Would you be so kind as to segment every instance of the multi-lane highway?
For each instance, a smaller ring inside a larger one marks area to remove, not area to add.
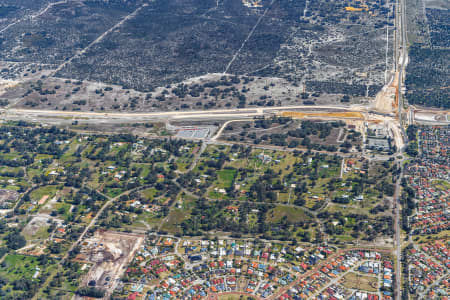
[[[211,118],[223,116],[226,117],[232,117],[238,115],[247,115],[251,116],[267,114],[279,111],[294,110],[302,110],[313,111],[317,110],[328,111],[352,111],[363,112],[368,110],[368,108],[360,105],[344,106],[337,105],[315,106],[298,105],[296,106],[264,107],[250,108],[223,109],[209,110],[176,111],[158,112],[143,112],[139,113],[125,112],[90,112],[70,111],[48,110],[16,109],[0,109],[0,113],[6,116],[27,116],[58,117],[89,118],[112,119],[116,118],[121,119],[125,119],[130,118],[135,120],[144,119],[161,119],[167,118],[172,119],[195,118]]]
[[[398,57],[398,61],[396,63],[396,70],[398,74],[397,100],[398,106],[398,121],[404,137],[406,140],[406,135],[402,123],[402,110],[404,105],[402,97],[402,85],[408,61],[406,24],[406,7],[405,0],[397,0],[396,13],[396,24],[397,28],[396,35],[396,57]],[[402,294],[401,283],[402,274],[401,273],[401,243],[400,220],[400,205],[399,201],[400,189],[399,183],[402,178],[399,178],[396,185],[395,198],[394,196],[396,214],[395,215],[395,234],[396,252],[395,250],[397,261],[396,268],[395,285],[396,295],[395,299],[401,299]]]

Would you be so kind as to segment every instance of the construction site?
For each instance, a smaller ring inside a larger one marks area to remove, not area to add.
[[[286,117],[290,117],[296,119],[339,119],[337,120],[344,119],[351,119],[362,120],[364,119],[364,115],[360,112],[301,112],[287,111],[285,112],[281,112],[281,116]]]
[[[81,250],[76,259],[79,263],[92,264],[92,266],[82,281],[81,286],[95,287],[106,291],[105,298],[106,300],[115,287],[120,277],[125,271],[126,267],[132,259],[135,253],[140,247],[144,241],[144,236],[135,234],[99,230],[95,232],[93,236],[84,240],[81,245]],[[75,295],[75,299],[82,299],[84,298]]]

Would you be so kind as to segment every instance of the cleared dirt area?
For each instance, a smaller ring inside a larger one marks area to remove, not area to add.
[[[23,232],[27,237],[33,237],[35,236],[44,229],[46,230],[52,223],[58,224],[59,227],[63,224],[63,220],[55,218],[45,214],[41,214],[33,217],[29,223],[24,227]]]
[[[377,94],[374,104],[374,109],[379,112],[384,113],[391,113],[396,106],[395,95],[396,91],[395,87],[390,86],[386,88],[385,88]]]
[[[104,231],[97,231],[93,236],[84,240],[81,245],[82,248],[80,254],[75,258],[80,261],[94,264],[86,276],[83,280],[81,286],[94,286],[98,288],[106,290],[106,294],[105,298],[108,298],[110,294],[114,289],[117,281],[124,272],[126,267],[133,257],[136,251],[142,244],[144,240],[144,236],[135,234]],[[77,296],[75,299],[83,299]]]
[[[16,202],[19,196],[19,193],[15,191],[3,189],[0,189],[0,209],[3,208],[7,208],[10,204]]]
[[[450,2],[446,0],[426,0],[424,1],[427,8],[444,9],[450,9]]]
[[[450,114],[447,112],[442,113],[438,112],[433,112],[429,111],[429,112],[416,111],[414,114],[414,120],[418,122],[427,123],[436,123],[434,122],[450,123],[450,117],[449,119]]]

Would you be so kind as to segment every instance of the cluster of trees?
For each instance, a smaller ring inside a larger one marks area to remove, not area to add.
[[[352,230],[351,234],[354,238],[358,238],[362,233],[365,240],[372,241],[381,234],[383,235],[392,236],[394,232],[393,229],[393,218],[390,216],[379,216],[372,218],[364,214],[357,214],[353,213],[349,214],[344,214],[340,212],[331,213],[327,211],[323,211],[318,214],[318,218],[325,220],[325,232],[330,235],[343,234],[348,229]],[[337,220],[338,224],[334,225],[331,221],[333,219]],[[369,218],[371,220],[370,225],[366,222]],[[349,222],[350,218],[354,220],[354,222]]]
[[[26,242],[25,238],[20,234],[20,230],[16,228],[8,228],[5,220],[0,220],[0,234],[7,234],[4,238],[4,245],[5,247],[0,248],[0,254],[4,253],[11,249],[12,250],[16,250],[21,248],[25,246]],[[0,255],[1,258],[4,255]]]
[[[418,155],[418,150],[417,133],[419,129],[416,125],[410,125],[409,127],[408,125],[407,131],[408,141],[409,141],[405,151],[407,154],[414,157]]]
[[[406,131],[407,135],[409,141],[416,141],[417,139],[417,135],[419,128],[417,125],[409,125]]]
[[[407,185],[407,181],[403,178],[402,180],[403,192],[401,196],[402,206],[402,226],[404,230],[408,233],[409,233],[411,229],[409,225],[408,219],[414,212],[415,207],[416,209],[416,203],[414,199],[415,197],[415,193],[413,189]]]
[[[401,257],[402,267],[402,272],[403,284],[404,284],[403,288],[403,292],[401,293],[402,297],[402,300],[410,300],[409,293],[415,294],[415,290],[412,289],[410,285],[410,280],[409,282],[410,276],[409,271],[410,265],[409,267],[410,260],[408,259],[409,251],[414,248],[414,244],[410,243],[401,251],[402,253]]]
[[[254,120],[254,127],[257,128],[267,129],[271,127],[271,126],[275,124],[280,125],[284,125],[290,123],[292,120],[292,118],[284,117],[280,117],[274,116],[271,118],[259,118]]]
[[[406,82],[407,92],[406,97],[409,103],[426,106],[438,107],[446,109],[450,108],[450,90],[446,87],[450,86],[450,76],[447,75],[450,68],[450,49],[431,48],[418,44],[413,44],[410,48],[409,55],[410,61],[407,67],[407,73]]]
[[[83,288],[79,288],[76,292],[77,295],[84,297],[103,298],[105,295],[105,290],[94,287],[81,287]]]
[[[3,107],[9,105],[9,100],[7,99],[0,99],[0,107]]]
[[[301,127],[295,130],[288,131],[288,135],[293,137],[304,138],[308,136],[314,135],[318,135],[319,138],[324,139],[330,135],[333,128],[337,128],[344,127],[345,123],[341,121],[337,122],[315,122],[307,120],[308,121],[302,121]]]
[[[241,79],[236,76],[227,77],[229,76],[222,76],[219,80],[215,81],[210,81],[204,84],[195,84],[189,85],[182,83],[172,88],[172,93],[179,98],[184,99],[188,95],[195,98],[200,97],[202,92],[212,97],[216,98],[216,100],[220,98],[223,99],[228,96],[233,95],[235,96],[239,93],[235,86],[236,85],[241,83]],[[220,87],[225,87],[221,90]],[[208,89],[209,91],[205,90]]]
[[[17,292],[14,299],[30,299],[33,297],[38,290],[40,286],[46,279],[48,275],[48,272],[42,272],[38,279],[24,278],[17,279],[12,281],[6,277],[0,276],[0,287],[8,284],[11,284],[13,290]],[[37,260],[41,269],[50,264],[54,261],[45,255],[40,255]],[[7,299],[12,299],[14,298],[7,298],[7,291],[0,289],[0,297],[2,300],[4,296],[6,300]],[[0,267],[6,268],[8,267],[7,262],[3,261]]]
[[[58,141],[62,141],[70,139],[75,135],[75,133],[62,129],[53,126],[48,128],[44,127],[7,126],[6,126],[0,127],[0,139],[4,142],[0,144],[0,151],[4,153],[9,153],[12,149],[22,155],[22,157],[10,162],[2,157],[0,157],[4,164],[14,166],[27,165],[33,163],[34,159],[32,159],[30,153],[45,154],[59,157],[69,148],[61,148],[57,143]]]
[[[255,131],[248,133],[246,130],[250,128],[249,124],[244,125],[243,130],[240,134],[241,140],[245,140],[245,137],[252,139],[254,144],[259,144],[263,142],[278,146],[284,147],[295,148],[301,146],[311,149],[322,151],[322,150],[327,151],[334,152],[338,150],[338,145],[313,143],[311,139],[312,136],[318,136],[318,138],[325,139],[330,135],[333,128],[338,128],[346,125],[342,122],[325,122],[303,121],[300,128],[292,130],[288,130],[287,133],[280,133],[264,134],[258,137]],[[254,128],[268,129],[275,124],[287,127],[292,118],[280,117],[274,117],[269,119],[258,119],[254,121]],[[346,152],[352,147],[352,143],[346,141],[340,145],[341,151]],[[352,132],[348,137],[353,141],[357,141],[360,135],[358,132]],[[238,136],[230,136],[228,139],[232,141],[238,140]],[[225,130],[232,130],[233,128],[230,124]]]
[[[265,221],[267,212],[272,206],[269,204],[260,204],[244,203],[240,205],[238,215],[231,215],[227,214],[226,207],[232,205],[232,202],[227,200],[221,201],[209,201],[203,198],[199,198],[196,202],[191,214],[188,219],[183,221],[180,225],[184,235],[200,235],[204,232],[208,232],[213,230],[217,231],[230,232],[237,234],[259,233],[261,234],[268,230],[268,226]],[[247,221],[247,215],[251,209],[257,209],[258,221],[256,226],[250,226]]]
[[[437,47],[443,47],[450,48],[450,28],[448,25],[448,19],[450,18],[450,14],[448,9],[435,9],[427,8],[426,11],[428,24],[430,28],[430,34],[431,42],[432,46]]]
[[[240,237],[244,234],[256,234],[266,239],[291,240],[295,240],[294,232],[300,227],[305,230],[302,237],[302,241],[311,241],[311,236],[310,232],[306,230],[310,228],[311,223],[309,219],[299,219],[295,221],[290,221],[286,215],[277,221],[268,222],[268,218],[273,208],[275,208],[274,204],[256,204],[249,202],[245,202],[238,205],[238,212],[230,214],[227,209],[228,206],[237,204],[227,200],[223,201],[208,201],[205,199],[201,198],[196,201],[196,205],[188,219],[181,222],[180,226],[184,235],[200,235],[212,231],[231,232],[233,237]],[[248,222],[248,215],[253,211],[257,216],[257,221],[253,224]]]

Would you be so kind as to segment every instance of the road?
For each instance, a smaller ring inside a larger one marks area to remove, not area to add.
[[[241,115],[258,116],[268,113],[286,110],[303,110],[307,111],[320,110],[326,110],[349,111],[363,112],[368,111],[368,107],[357,105],[350,106],[330,105],[319,105],[315,106],[307,105],[296,105],[292,106],[267,107],[247,108],[224,109],[208,110],[177,111],[157,112],[146,112],[140,113],[118,112],[92,112],[48,110],[18,109],[11,108],[7,109],[0,109],[0,112],[6,116],[10,115],[27,116],[52,116],[93,118],[97,117],[109,119],[112,118],[130,118],[134,119],[145,118],[168,118],[173,119],[196,118],[213,118],[224,115],[231,117],[236,116],[241,117]]]
[[[217,140],[222,134],[225,129],[230,123],[235,122],[244,121],[246,120],[230,120],[226,122],[222,125],[222,126],[218,131],[211,139],[213,141]]]
[[[403,166],[402,168],[403,159],[398,162],[400,163],[401,171],[398,179],[397,179],[395,191],[393,199],[394,199],[395,215],[395,255],[397,259],[396,270],[396,283],[395,281],[397,295],[396,299],[401,299],[401,258],[401,239],[400,216],[400,196],[401,188],[400,184],[403,176]]]
[[[398,76],[398,105],[398,121],[401,126],[402,124],[402,114],[403,104],[401,91],[402,89],[403,78],[405,74],[405,69],[408,62],[407,40],[406,21],[406,11],[405,0],[398,0],[396,5],[397,9],[396,20],[397,26],[397,33],[400,31],[400,39],[397,34],[397,47],[396,52],[399,54],[397,66]]]
[[[407,137],[404,128],[402,125],[402,114],[403,104],[401,91],[402,89],[403,78],[406,70],[405,70],[408,60],[407,46],[406,15],[406,11],[405,0],[397,0],[396,5],[397,12],[396,17],[396,23],[397,27],[396,58],[398,54],[398,62],[396,65],[396,69],[399,75],[398,80],[398,123],[397,123],[402,131],[403,139],[404,141]],[[402,294],[401,283],[401,239],[400,216],[400,183],[403,176],[403,165],[402,167],[403,160],[400,160],[400,164],[401,170],[400,175],[396,183],[396,187],[394,195],[395,215],[395,240],[396,246],[395,251],[395,255],[397,259],[396,270],[396,279],[395,286],[396,294],[395,299],[401,299]],[[400,38],[397,36],[400,31]],[[401,148],[397,149],[401,151]]]
[[[345,163],[345,158],[342,158],[342,160],[340,170],[340,177],[342,180],[344,171]]]

